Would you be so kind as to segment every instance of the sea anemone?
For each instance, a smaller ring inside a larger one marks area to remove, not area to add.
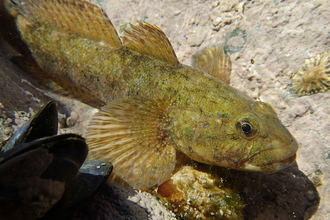
[[[305,61],[297,73],[294,74],[292,78],[293,80],[292,89],[296,92],[298,96],[302,96],[316,94],[320,92],[325,92],[330,89],[330,53],[324,53],[322,54],[318,54],[315,58],[307,59]]]

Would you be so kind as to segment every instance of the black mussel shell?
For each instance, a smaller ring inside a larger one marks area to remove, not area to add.
[[[52,101],[45,104],[34,114],[32,118],[21,127],[13,136],[7,144],[3,147],[3,151],[6,151],[10,149],[23,143],[29,142],[36,139],[45,137],[55,135],[57,134],[58,124],[58,117],[56,103]]]
[[[86,202],[101,188],[108,178],[111,172],[113,167],[111,163],[97,160],[86,160],[80,169],[78,174],[68,187],[66,189],[61,199],[42,219],[63,219],[67,218],[71,215],[76,211],[78,211],[82,204]]]
[[[112,170],[112,163],[95,160],[85,160],[88,152],[88,148],[83,138],[74,134],[69,134],[57,135],[58,124],[56,103],[50,101],[44,105],[35,113],[31,119],[18,130],[0,153],[0,219],[35,219],[39,218],[46,219],[51,219],[66,218],[98,191],[108,178]]]
[[[41,217],[60,200],[66,188],[72,181],[78,172],[86,157],[88,152],[88,148],[83,138],[75,134],[64,134],[62,135],[54,136],[42,138],[26,143],[6,151],[5,153],[0,154],[0,219],[35,219]]]

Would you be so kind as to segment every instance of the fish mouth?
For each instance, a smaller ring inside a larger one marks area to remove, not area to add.
[[[245,160],[241,161],[238,165],[238,169],[250,171],[261,172],[267,174],[274,173],[291,165],[295,161],[296,157],[296,152],[298,149],[298,144],[294,138],[292,144],[280,147],[268,149],[261,151]]]
[[[296,154],[294,154],[294,155],[290,157],[273,163],[268,166],[265,166],[268,168],[263,170],[260,172],[267,174],[275,173],[276,172],[292,165],[296,158]]]

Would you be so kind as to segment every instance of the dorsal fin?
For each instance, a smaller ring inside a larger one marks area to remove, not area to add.
[[[103,43],[107,44],[113,48],[118,48],[122,47],[121,41],[116,31],[111,22],[103,10],[103,9],[93,4],[83,0],[82,1],[68,0],[21,0],[18,7],[18,11],[20,14],[34,25],[43,26],[53,28],[59,31],[63,30],[63,31],[85,38],[96,41],[100,41]]]
[[[226,54],[222,45],[217,46],[215,45],[213,46],[207,47],[193,55],[192,60],[192,65],[193,67],[203,71],[215,77],[228,84],[230,84],[230,77],[232,69],[232,66],[229,54]]]
[[[170,42],[162,30],[156,26],[146,23],[142,23],[138,22],[136,25],[128,24],[126,28],[124,29],[124,33],[122,37],[124,45],[129,48],[133,49],[143,54],[151,56],[155,58],[166,62],[174,67],[180,67],[180,64]]]

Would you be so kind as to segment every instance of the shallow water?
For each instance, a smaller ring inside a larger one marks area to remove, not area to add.
[[[105,1],[94,1],[104,8],[115,27],[127,21],[133,23],[137,21],[155,24],[163,30],[169,38],[181,63],[190,65],[190,57],[199,49],[212,44],[227,44],[231,56],[233,67],[231,85],[252,97],[270,103],[278,114],[284,124],[296,138],[300,146],[297,156],[297,164],[276,174],[269,175],[245,173],[233,171],[232,177],[227,180],[234,184],[241,178],[248,184],[241,192],[247,203],[246,219],[330,219],[330,134],[330,91],[310,96],[298,97],[292,89],[290,75],[298,71],[304,60],[325,52],[330,52],[330,3],[323,1],[206,1],[203,0],[155,2],[151,0],[137,1]],[[84,135],[88,119],[94,110],[76,101],[50,94],[46,95],[36,87],[32,80],[12,63],[8,59],[11,55],[2,43],[0,53],[0,134],[1,142],[6,142],[13,132],[20,126],[47,100],[54,99],[60,101],[61,133],[72,131]],[[72,123],[67,123],[67,119],[74,115]]]

